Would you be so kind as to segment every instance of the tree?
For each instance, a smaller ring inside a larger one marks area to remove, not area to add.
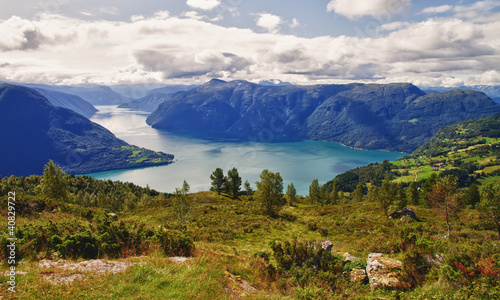
[[[254,191],[253,190],[249,181],[247,179],[244,184],[244,187],[247,195],[252,195]]]
[[[433,187],[439,180],[439,178],[435,172],[432,172],[430,176],[422,185],[421,191],[422,191],[421,199],[425,207],[426,206],[430,206],[430,202],[429,197]]]
[[[353,200],[357,202],[362,202],[364,193],[364,186],[360,181],[357,186],[354,192],[353,193]]]
[[[190,187],[188,183],[184,180],[182,188],[176,188],[176,189],[174,193],[175,196],[173,204],[173,208],[175,213],[176,214],[179,221],[179,228],[182,228],[185,223],[188,220],[190,207],[189,206],[187,198],[187,195],[190,189]]]
[[[429,195],[429,203],[432,207],[437,209],[444,217],[447,227],[448,237],[450,236],[451,228],[451,219],[457,215],[459,208],[459,200],[457,194],[458,189],[458,185],[457,178],[452,175],[448,175],[441,179],[437,181],[433,186],[431,191]]]
[[[395,200],[394,205],[394,209],[398,211],[407,206],[407,202],[406,195],[402,186],[401,183],[396,183],[394,186]]]
[[[382,183],[382,185],[378,193],[378,197],[377,198],[380,205],[386,217],[388,217],[389,213],[388,212],[390,207],[394,202],[395,194],[394,196],[394,191],[390,182],[390,181],[389,177],[386,177]]]
[[[284,205],[283,196],[282,197],[283,189],[283,180],[279,172],[274,173],[267,170],[269,169],[264,169],[260,175],[261,181],[255,182],[257,189],[255,193],[255,197],[261,202],[263,210],[267,214],[272,216],[276,214],[277,210]]]
[[[287,194],[288,203],[289,205],[293,205],[295,203],[296,199],[296,188],[295,188],[293,183],[290,183],[287,187],[286,196]]]
[[[309,194],[310,202],[313,203],[320,203],[321,201],[321,190],[318,179],[314,179],[310,185],[309,188]]]
[[[466,192],[465,197],[466,203],[472,207],[473,209],[480,201],[480,194],[478,186],[474,184],[473,184],[471,185],[470,185]]]
[[[371,186],[368,191],[367,197],[369,202],[378,202],[378,198],[379,188],[376,186]]]
[[[332,191],[329,196],[330,198],[330,203],[335,205],[336,204],[338,203],[339,197],[339,185],[337,181],[336,180],[333,182],[333,186]]]
[[[216,168],[216,169],[210,176],[210,177],[212,181],[212,187],[218,194],[219,196],[222,191],[223,187],[225,183],[225,179],[223,171],[221,168]]]
[[[49,164],[45,165],[43,175],[41,179],[41,188],[42,192],[46,197],[51,198],[57,200],[63,201],[67,200],[68,196],[69,183],[65,172],[56,165],[54,163],[51,159],[48,163]]]
[[[410,205],[418,205],[419,203],[419,193],[416,187],[416,186],[415,182],[412,181],[406,191],[406,193],[407,201],[408,201]]]
[[[492,183],[486,185],[481,188],[481,199],[478,206],[478,210],[482,212],[486,218],[496,226],[498,234],[500,240],[500,182]]]
[[[240,177],[236,168],[232,168],[234,169],[229,170],[227,175],[226,184],[229,192],[232,196],[233,200],[237,198],[241,187],[242,181],[241,177]]]

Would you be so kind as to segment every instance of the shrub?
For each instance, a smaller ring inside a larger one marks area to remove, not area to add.
[[[183,232],[179,231],[160,229],[157,233],[160,246],[164,252],[168,256],[191,256],[193,253],[195,248],[193,240],[191,236]]]

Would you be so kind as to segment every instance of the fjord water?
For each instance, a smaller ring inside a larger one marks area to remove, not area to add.
[[[280,172],[284,182],[284,188],[293,181],[299,195],[307,195],[310,182],[316,178],[323,183],[350,169],[385,160],[394,160],[404,156],[404,154],[391,152],[353,149],[335,143],[305,140],[295,141],[285,141],[268,132],[264,135],[252,135],[235,137],[195,132],[171,132],[153,129],[144,123],[149,113],[120,109],[115,106],[98,106],[99,111],[91,120],[105,127],[121,139],[138,146],[175,155],[174,163],[169,165],[136,169],[117,170],[88,174],[94,178],[127,181],[146,187],[146,185],[161,192],[173,192],[176,187],[181,187],[184,179],[190,184],[192,192],[210,190],[210,174],[219,166],[226,172],[233,167],[237,168],[243,181],[248,180],[254,189],[262,169],[268,169],[273,172]]]

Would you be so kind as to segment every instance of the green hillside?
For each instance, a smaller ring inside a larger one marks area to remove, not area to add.
[[[424,181],[434,173],[443,177],[450,174],[457,176],[463,188],[473,183],[480,184],[486,181],[494,181],[500,178],[500,113],[487,117],[468,120],[443,127],[439,132],[424,145],[420,147],[410,155],[393,162],[386,161],[379,164],[374,164],[345,172],[335,178],[342,189],[349,192],[353,191],[358,183],[379,185],[388,176],[395,182],[400,182],[407,184],[413,181],[419,183]],[[331,189],[333,184],[333,180],[326,184]]]
[[[292,198],[293,193],[287,190],[286,202],[282,194],[278,194],[279,209],[272,214],[266,214],[263,183],[256,192],[239,192],[234,199],[223,192],[219,195],[211,191],[189,194],[187,184],[174,195],[164,194],[128,183],[97,180],[90,177],[67,175],[50,163],[45,168],[43,176],[5,177],[0,180],[0,221],[7,228],[0,232],[1,252],[0,295],[9,299],[244,299],[494,299],[500,296],[499,274],[500,268],[499,235],[487,209],[493,205],[488,199],[500,199],[500,184],[481,188],[481,198],[475,209],[466,205],[455,211],[451,220],[445,219],[440,205],[409,205],[417,215],[417,220],[410,218],[387,218],[381,199],[362,194],[358,200],[357,194],[320,192],[314,196]],[[384,278],[394,284],[385,287],[372,284],[373,273],[369,279],[355,280],[352,274],[369,269],[369,255],[383,255],[386,262],[395,262]],[[16,259],[15,296],[10,290],[13,277],[9,275],[11,256]],[[383,182],[380,195],[392,197],[390,188]],[[17,239],[14,254],[7,246],[12,235]],[[433,195],[439,195],[442,184],[437,182],[431,190]],[[15,224],[7,226],[12,219],[15,212]]]

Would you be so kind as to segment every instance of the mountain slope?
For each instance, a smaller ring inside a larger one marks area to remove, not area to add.
[[[122,108],[128,108],[139,111],[153,112],[161,103],[171,98],[173,94],[157,93],[153,93],[146,96],[142,98],[138,99],[122,104],[117,107]]]
[[[214,79],[203,85],[188,91],[175,94],[172,98],[160,104],[147,120],[148,124],[156,128],[227,131],[260,136],[284,135],[285,136],[337,142],[353,147],[368,149],[379,149],[404,152],[411,152],[431,138],[442,126],[466,119],[489,115],[500,111],[500,106],[481,92],[471,91],[454,91],[438,94],[426,94],[415,86],[405,83],[398,83],[382,85],[374,84],[323,85],[305,86],[264,86],[242,81],[226,82]]]
[[[5,84],[0,86],[0,139],[4,147],[0,147],[0,172],[1,176],[41,174],[45,164],[51,159],[67,172],[76,173],[87,173],[108,170],[166,164],[172,162],[173,156],[166,154],[132,146],[117,138],[105,128],[68,109],[53,106],[45,97],[35,90],[19,86]]]
[[[345,172],[334,179],[339,183],[339,187],[345,191],[353,191],[358,183],[371,183],[379,186],[383,179],[388,176],[396,181],[408,183],[412,181],[420,182],[428,178],[433,173],[443,175],[450,174],[458,177],[460,186],[467,186],[475,181],[492,180],[500,178],[500,114],[495,114],[490,116],[475,119],[471,119],[445,126],[438,131],[431,139],[408,156],[393,162],[385,161],[380,164],[373,164]],[[325,185],[331,189],[333,184],[333,180]]]
[[[114,91],[108,86],[96,85],[56,85],[34,84],[21,84],[24,86],[36,89],[39,88],[47,90],[56,91],[79,96],[80,97],[93,105],[119,105],[131,101],[131,99],[124,96]]]
[[[36,90],[49,100],[54,106],[62,107],[70,109],[88,118],[95,114],[98,110],[91,104],[80,97],[75,95],[59,92],[53,90],[49,90],[38,88],[34,90]]]

